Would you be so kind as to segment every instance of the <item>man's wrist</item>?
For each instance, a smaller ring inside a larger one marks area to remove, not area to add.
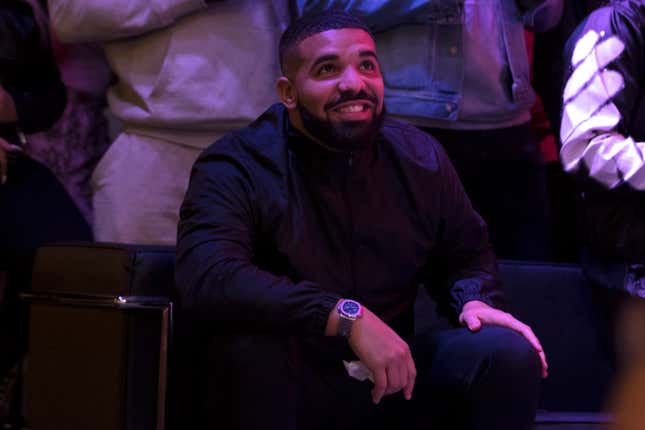
[[[324,333],[326,337],[327,336],[336,336],[337,332],[338,323],[339,317],[337,309],[338,304],[344,299],[340,298],[335,304],[330,311]]]
[[[349,338],[352,332],[355,322],[361,318],[363,314],[363,308],[361,304],[354,300],[348,299],[342,299],[337,306],[338,316],[337,335],[342,337]]]
[[[325,336],[340,336],[348,338],[350,335],[355,322],[361,318],[363,314],[363,308],[361,304],[354,300],[341,298],[337,301],[335,306],[330,311],[325,330]]]
[[[481,300],[473,299],[474,300],[469,300],[464,303],[461,310],[461,313],[469,309],[475,308],[488,307],[492,307],[492,306],[485,302]]]

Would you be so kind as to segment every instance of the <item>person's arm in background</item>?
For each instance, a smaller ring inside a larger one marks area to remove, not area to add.
[[[560,21],[562,17],[564,4],[564,0],[516,0],[517,5],[522,13],[524,26],[532,31],[537,32],[545,32],[555,27]]]
[[[590,177],[608,188],[614,188],[625,183],[638,190],[645,190],[645,142],[638,142],[630,134],[635,120],[634,113],[643,94],[645,50],[642,28],[643,15],[621,13],[612,7],[597,10],[578,28],[568,43],[565,56],[569,69],[563,94],[563,104],[561,130],[561,160],[566,171],[575,171],[584,165]]]
[[[376,32],[383,31],[400,24],[421,24],[429,22],[437,22],[453,18],[459,18],[461,14],[460,0],[403,0],[399,1],[383,0],[296,0],[294,13],[298,16],[308,15],[330,9],[339,9],[354,13],[366,22],[372,31]]]
[[[0,85],[0,123],[16,122],[18,117],[16,108],[15,103],[12,96]]]
[[[66,91],[54,62],[50,47],[41,36],[30,7],[25,4],[19,4],[3,10],[0,19],[0,125],[4,125],[4,131],[13,130],[9,135],[0,136],[0,183],[4,184],[7,179],[9,153],[22,152],[19,146],[21,133],[32,133],[44,130],[52,126],[62,113],[66,104]]]
[[[207,0],[48,0],[50,18],[52,25],[61,41],[66,42],[81,42],[108,41],[140,35],[169,26],[182,17],[207,8]]]
[[[0,68],[0,123],[15,123],[23,133],[32,133],[48,129],[59,118],[66,104],[66,92],[53,58],[47,38],[42,37],[30,6],[20,3],[4,10],[0,17]]]

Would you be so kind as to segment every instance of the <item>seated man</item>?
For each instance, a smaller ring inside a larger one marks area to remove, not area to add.
[[[363,427],[520,430],[530,428],[535,411],[540,371],[546,377],[546,361],[539,342],[529,327],[497,308],[501,305],[495,258],[488,241],[485,224],[473,209],[445,153],[434,139],[409,125],[384,118],[383,85],[373,37],[363,22],[346,13],[333,11],[297,20],[284,32],[279,45],[283,75],[276,84],[282,103],[271,107],[249,127],[226,135],[197,159],[180,215],[176,280],[185,307],[197,313],[213,331],[211,376],[215,401],[208,407],[221,428],[258,429],[331,429]],[[419,283],[424,283],[444,308],[450,309],[465,328],[413,335],[413,305]]]

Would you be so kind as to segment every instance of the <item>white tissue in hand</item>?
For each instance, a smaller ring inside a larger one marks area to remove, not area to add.
[[[364,381],[368,379],[373,382],[373,373],[360,361],[352,361],[350,362],[343,360],[343,363],[350,377],[351,377],[360,381]]]

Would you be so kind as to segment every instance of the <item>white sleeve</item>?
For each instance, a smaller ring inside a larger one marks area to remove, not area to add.
[[[590,176],[609,188],[613,188],[624,182],[639,190],[645,190],[645,142],[637,142],[631,137],[620,134],[617,130],[623,114],[613,101],[614,96],[625,89],[625,77],[621,74],[620,69],[614,70],[607,67],[611,62],[619,61],[625,49],[625,44],[616,36],[603,37],[594,30],[591,30],[576,42],[571,61],[574,70],[566,84],[563,95],[563,105],[561,131],[562,148],[560,156],[566,171],[575,171],[583,162],[587,168]]]
[[[207,8],[205,0],[48,0],[49,11],[51,24],[58,37],[65,42],[84,42],[107,41],[140,35],[170,25],[183,16]]]

